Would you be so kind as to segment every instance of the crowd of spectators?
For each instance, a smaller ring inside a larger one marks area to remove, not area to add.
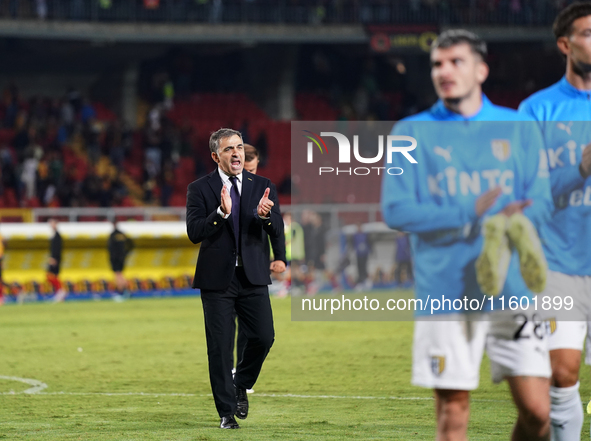
[[[133,131],[126,122],[99,102],[92,102],[75,88],[70,88],[60,100],[37,96],[23,98],[16,84],[5,88],[0,106],[0,207],[100,207],[146,205],[168,206],[172,204],[173,192],[180,192],[173,205],[183,205],[187,184],[207,172],[204,155],[198,156],[195,149],[196,135],[191,121],[175,123],[169,117],[173,104],[172,85],[167,80],[155,83],[155,88],[163,90],[148,103],[145,122]]]
[[[69,89],[62,99],[53,99],[36,96],[28,99],[23,99],[17,86],[11,85],[4,90],[0,110],[0,196],[4,206],[38,207],[77,206],[103,206],[122,205],[128,191],[121,181],[120,174],[122,164],[120,160],[131,147],[132,133],[124,124],[103,108],[105,119],[101,120],[94,105],[74,88]],[[103,155],[110,156],[119,167],[106,165],[99,160]]]
[[[417,23],[532,24],[543,25],[551,23],[557,12],[573,0],[285,0],[281,1],[269,0],[139,0],[131,1],[109,0],[8,0],[7,5],[0,11],[3,15],[15,18],[63,19],[78,20],[156,21],[179,22],[187,21],[216,23],[225,22],[264,22],[321,24],[326,23]]]

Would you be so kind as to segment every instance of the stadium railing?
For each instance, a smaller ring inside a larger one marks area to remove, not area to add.
[[[116,207],[111,208],[40,208],[31,210],[31,222],[43,222],[50,218],[56,218],[62,220],[71,222],[128,220],[147,221],[186,221],[186,209],[183,207]],[[0,210],[0,216],[2,216],[2,210]]]
[[[51,218],[69,222],[104,222],[132,220],[141,221],[186,221],[186,207],[122,207],[100,208],[75,207],[69,208],[62,208],[8,209],[0,209],[0,219],[4,222],[44,222]],[[298,218],[305,210],[321,213],[332,229],[348,223],[355,223],[358,219],[363,222],[375,222],[381,220],[380,203],[358,203],[354,204],[343,203],[339,204],[281,204],[281,212],[291,212]]]

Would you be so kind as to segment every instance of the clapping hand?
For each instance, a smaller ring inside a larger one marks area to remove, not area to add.
[[[523,210],[528,206],[532,205],[533,201],[529,199],[525,200],[515,201],[510,203],[505,206],[501,212],[503,214],[509,217],[516,213],[523,214]]]
[[[225,215],[227,215],[231,213],[232,205],[232,200],[228,190],[227,186],[224,185],[222,189],[221,196],[221,205],[220,207],[222,211]]]
[[[583,151],[580,167],[580,170],[585,178],[591,175],[591,144],[588,144]]]
[[[475,211],[477,216],[480,217],[494,205],[497,199],[501,193],[501,187],[496,187],[485,192],[478,197],[475,204]]]

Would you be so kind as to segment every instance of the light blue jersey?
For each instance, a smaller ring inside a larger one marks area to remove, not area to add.
[[[542,230],[544,251],[551,270],[571,275],[586,276],[591,275],[591,177],[584,179],[578,171],[583,149],[591,142],[591,91],[584,91],[574,88],[564,76],[559,82],[534,94],[521,103],[519,110],[540,122],[548,154],[552,195],[556,207],[551,220]]]
[[[389,227],[410,232],[415,269],[416,297],[425,301],[429,298],[464,299],[482,299],[483,295],[476,280],[475,262],[481,252],[483,241],[480,231],[481,220],[475,214],[475,201],[483,193],[490,189],[500,186],[502,194],[487,215],[495,214],[511,201],[531,199],[535,202],[523,212],[537,227],[546,222],[550,215],[552,203],[547,169],[539,168],[546,163],[541,134],[536,123],[512,110],[494,105],[483,95],[483,105],[476,115],[467,119],[448,110],[440,100],[431,109],[397,123],[391,134],[413,136],[417,141],[417,147],[412,153],[418,163],[406,165],[401,176],[384,175],[381,199],[383,217]],[[518,256],[513,254],[506,282],[501,296],[531,296],[520,274]],[[490,303],[487,299],[484,310],[490,310]]]

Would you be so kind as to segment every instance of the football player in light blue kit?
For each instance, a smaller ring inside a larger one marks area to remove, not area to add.
[[[392,228],[410,232],[415,268],[416,295],[418,299],[484,299],[476,279],[475,262],[483,249],[483,239],[479,231],[485,215],[503,213],[509,219],[523,212],[538,226],[548,219],[552,207],[548,172],[538,167],[544,154],[541,134],[535,123],[512,110],[493,105],[482,93],[481,86],[488,74],[485,43],[472,33],[461,30],[450,30],[440,35],[431,48],[432,80],[440,100],[430,109],[395,125],[392,134],[413,136],[418,142],[412,154],[418,164],[408,164],[400,176],[385,175],[382,187],[382,209],[385,222]],[[491,361],[491,370],[495,381],[508,380],[518,411],[518,419],[512,434],[512,440],[549,440],[549,386],[550,366],[543,323],[523,314],[517,322],[512,315],[504,322],[460,320],[448,307],[441,310],[435,320],[416,320],[413,347],[413,384],[435,389],[438,440],[466,440],[469,415],[469,391],[477,388],[481,361],[485,344]],[[532,298],[521,275],[518,256],[513,253],[500,297]],[[489,297],[483,308],[490,310]]]
[[[549,345],[552,369],[551,404],[552,439],[558,441],[579,440],[583,423],[583,415],[578,378],[582,350],[586,334],[588,341],[586,363],[591,365],[591,352],[589,348],[591,312],[588,307],[591,300],[591,178],[591,148],[586,148],[591,141],[591,3],[574,3],[560,12],[554,23],[553,29],[559,49],[566,59],[566,74],[559,82],[529,97],[519,106],[521,111],[539,121],[543,131],[548,153],[552,192],[556,207],[552,219],[543,229],[544,249],[549,265],[548,281],[545,296],[569,295],[573,297],[575,306],[581,314],[580,321],[558,321],[549,338]]]

